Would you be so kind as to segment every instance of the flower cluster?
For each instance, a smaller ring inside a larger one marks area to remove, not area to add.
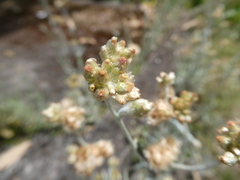
[[[168,73],[168,74],[164,72],[160,72],[159,76],[156,79],[160,87],[160,91],[159,98],[154,104],[153,108],[152,109],[148,114],[147,123],[151,125],[155,126],[162,122],[170,119],[171,118],[176,118],[181,122],[191,122],[192,119],[190,113],[191,115],[191,111],[190,109],[193,102],[198,100],[198,98],[197,94],[186,91],[182,91],[179,98],[175,94],[175,93],[174,89],[172,85],[174,84],[175,80],[175,74],[172,72]]]
[[[62,123],[66,131],[70,131],[75,130],[80,128],[85,119],[84,114],[85,116],[85,110],[75,105],[74,104],[71,100],[67,99],[63,99],[60,103],[51,103],[49,107],[42,112],[47,118],[46,120],[49,122],[55,122]]]
[[[173,97],[170,102],[173,106],[174,110],[174,113],[177,119],[181,122],[191,122],[192,120],[191,115],[191,111],[190,109],[192,105],[192,103],[198,100],[198,98],[197,94],[190,92],[186,91],[182,91],[180,95],[180,97]]]
[[[160,72],[159,76],[156,77],[157,82],[161,85],[165,85],[167,84],[171,85],[174,84],[175,80],[175,76],[174,72],[171,72],[168,74],[164,72]]]
[[[89,85],[89,89],[99,101],[107,100],[111,95],[119,104],[124,104],[128,101],[133,101],[140,98],[139,89],[135,87],[134,82],[134,77],[131,72],[127,72],[126,68],[128,67],[131,62],[132,58],[135,53],[135,49],[127,48],[125,46],[125,41],[121,41],[117,42],[117,37],[112,37],[107,43],[107,44],[101,47],[100,56],[102,60],[102,65],[97,64],[97,60],[93,58],[88,59],[84,68],[84,78],[88,81]]]
[[[153,170],[157,171],[166,169],[170,164],[176,160],[179,153],[179,143],[176,141],[171,137],[167,138],[165,138],[158,142],[147,147],[148,148],[144,150],[144,155],[147,159],[149,163],[149,167]]]
[[[175,79],[175,75],[172,71],[168,74],[164,72],[160,72],[158,77],[156,77],[157,82],[160,87],[159,99],[155,102],[153,103],[153,107],[151,111],[148,114],[147,123],[151,125],[155,126],[164,121],[169,119],[174,116],[173,111],[172,105],[169,102],[169,98],[170,98],[175,95],[175,93],[172,87],[173,83],[174,84]]]
[[[154,108],[148,113],[148,116],[147,123],[151,125],[155,126],[164,121],[168,120],[173,117],[174,117],[174,114],[172,105],[168,102],[162,99],[158,99],[154,104]]]
[[[101,140],[97,142],[92,144],[88,144],[84,146],[82,146],[72,145],[68,147],[69,156],[68,160],[71,165],[72,163],[77,173],[82,174],[87,176],[91,174],[95,168],[96,168],[102,165],[105,159],[106,158],[114,154],[114,148],[111,142],[105,140]]]
[[[216,137],[217,141],[218,141],[220,146],[226,151],[223,156],[219,156],[219,158],[224,164],[231,165],[240,164],[240,121],[235,121],[237,122],[232,121],[228,121],[227,123],[227,127],[222,127],[222,128],[218,130],[218,132],[220,135]]]

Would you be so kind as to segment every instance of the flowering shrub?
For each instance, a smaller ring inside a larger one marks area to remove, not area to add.
[[[159,177],[159,172],[172,168],[195,171],[207,169],[218,164],[216,163],[197,165],[187,165],[175,163],[178,159],[178,155],[182,152],[180,144],[185,141],[166,132],[164,137],[153,137],[155,129],[170,123],[176,127],[186,138],[186,140],[193,144],[195,148],[200,148],[201,144],[190,132],[188,128],[188,123],[193,122],[191,114],[191,108],[194,102],[198,100],[197,94],[184,90],[177,96],[173,86],[176,78],[173,72],[168,73],[162,72],[156,78],[160,91],[154,103],[140,97],[140,90],[134,86],[134,76],[127,69],[135,52],[134,49],[125,47],[125,41],[117,41],[117,37],[112,37],[106,44],[102,46],[100,53],[102,63],[98,64],[96,59],[91,58],[86,61],[83,74],[85,79],[88,83],[88,89],[98,101],[104,101],[130,144],[137,159],[136,166],[140,164],[150,172],[155,172],[155,177]],[[95,170],[103,164],[105,159],[114,155],[114,146],[110,141],[100,140],[94,143],[86,143],[81,133],[75,133],[80,140],[78,145],[72,145],[67,148],[69,153],[69,162],[73,165],[76,172],[85,176],[91,176]],[[64,99],[59,103],[54,103],[50,104],[49,108],[42,112],[47,117],[47,121],[61,123],[67,131],[75,132],[82,131],[83,124],[86,125],[88,120],[85,117],[85,110],[75,105],[72,101]],[[227,152],[219,158],[224,164],[233,165],[239,162],[240,151],[239,142],[239,136],[240,130],[238,121],[236,123],[229,121],[228,128],[224,127],[218,132],[222,135],[216,137],[222,148]],[[138,137],[133,136],[130,130],[126,126],[123,120],[124,115],[132,115],[144,119],[144,124],[142,133],[138,134]],[[79,86],[79,76],[75,75],[68,79],[68,85],[74,88]],[[117,166],[113,166],[116,173],[114,177],[110,175],[113,179],[122,179],[121,173],[117,170]],[[111,98],[115,100],[118,104],[122,105],[118,112],[114,109]],[[102,179],[104,175],[96,173],[95,179]],[[148,135],[144,138],[143,133]]]

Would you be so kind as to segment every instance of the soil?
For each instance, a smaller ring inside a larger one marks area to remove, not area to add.
[[[64,81],[66,77],[62,68],[57,61],[59,49],[56,45],[57,37],[47,33],[42,29],[49,28],[47,20],[41,20],[32,17],[36,11],[41,10],[41,6],[37,4],[33,4],[30,11],[27,16],[28,21],[24,22],[19,26],[11,21],[11,26],[6,23],[0,37],[0,80],[2,92],[8,95],[31,93],[32,89],[36,89],[41,92],[48,101],[59,101],[65,92],[65,88]],[[123,38],[129,36],[128,32],[131,32],[132,42],[140,44],[140,40],[143,34],[143,13],[135,6],[122,6],[116,5],[87,3],[83,5],[75,4],[71,6],[72,10],[71,12],[79,30],[73,34],[67,34],[68,41],[74,37],[92,37],[95,39],[94,43],[81,44],[80,46],[85,48],[83,59],[91,57],[98,57],[99,47],[115,34]],[[79,179],[70,165],[66,163],[67,154],[65,149],[67,145],[74,143],[76,140],[73,135],[65,134],[52,135],[52,133],[46,132],[35,135],[32,139],[33,143],[31,147],[21,160],[12,166],[0,172],[0,180],[31,180],[35,179],[44,180],[72,180]],[[141,89],[142,98],[153,100],[157,93],[155,78],[161,71],[169,72],[173,67],[172,62],[171,49],[165,47],[163,42],[156,51],[151,53],[141,72],[136,78],[136,86]],[[116,154],[122,161],[122,169],[127,168],[128,164],[128,153],[130,149],[126,142],[116,123],[112,120],[112,116],[107,113],[103,121],[96,126],[95,130],[85,137],[88,142],[93,142],[99,139],[111,139],[115,146],[116,150]],[[71,57],[71,50],[67,55]],[[67,31],[63,25],[63,31]],[[72,62],[77,61],[73,57]],[[18,20],[23,17],[22,15]]]

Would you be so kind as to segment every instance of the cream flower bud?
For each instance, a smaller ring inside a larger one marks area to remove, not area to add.
[[[109,77],[107,71],[103,69],[99,69],[95,74],[96,83],[102,84],[106,84],[109,80]]]
[[[230,137],[220,136],[216,136],[216,138],[220,145],[224,148],[226,148],[231,142],[231,138]]]
[[[160,72],[160,74],[157,78],[156,76],[156,79],[159,84],[170,84],[170,85],[174,84],[175,80],[175,73],[173,72],[171,72],[168,74],[164,72]]]
[[[218,132],[220,135],[221,136],[216,136],[216,138],[219,143],[219,144],[224,151],[225,149],[225,153],[223,156],[219,156],[220,161],[228,165],[240,164],[240,125],[240,121],[228,121],[227,123],[228,127],[222,127],[222,128],[218,130]]]
[[[108,91],[109,89],[109,94],[111,95],[115,95],[116,93],[115,87],[113,83],[112,82],[108,82],[107,85]]]
[[[97,100],[101,101],[105,100],[110,96],[109,91],[107,88],[101,88],[103,89],[98,89],[94,92],[96,93],[94,94]]]
[[[139,93],[140,91],[138,88],[134,87],[133,87],[132,91],[130,93],[126,94],[126,98],[124,98],[128,101],[132,101],[136,100],[140,98],[141,94]]]
[[[105,59],[104,60],[109,58],[109,56],[106,45],[105,45],[101,47],[100,54],[101,59]]]
[[[95,86],[94,84],[89,84],[88,88],[90,90],[88,91],[94,92],[96,87]]]
[[[134,86],[134,83],[128,82],[118,82],[116,85],[116,90],[115,88],[116,92],[117,93],[121,95],[124,94],[131,92]]]
[[[121,95],[117,94],[116,96],[113,96],[113,99],[117,102],[122,105],[126,104],[126,100],[125,95]]]
[[[230,166],[234,165],[238,162],[238,158],[232,153],[230,152],[226,152],[224,155],[219,157],[219,158],[221,161],[222,162],[225,164],[230,165]]]
[[[130,110],[130,113],[134,114],[133,115],[141,117],[142,116],[146,115],[153,107],[153,103],[148,101],[149,100],[143,99],[139,99],[137,100],[132,102],[131,101],[129,106]]]

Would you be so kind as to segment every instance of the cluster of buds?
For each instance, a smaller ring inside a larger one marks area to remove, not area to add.
[[[170,101],[174,109],[174,113],[176,118],[181,122],[190,122],[192,121],[191,114],[191,110],[190,110],[192,103],[198,100],[198,98],[197,94],[190,92],[186,91],[182,91],[180,95],[180,97],[173,97]]]
[[[171,104],[169,104],[169,102],[162,99],[158,99],[154,104],[154,108],[148,113],[148,116],[147,123],[151,125],[155,126],[164,121],[168,120],[174,116],[173,108]]]
[[[157,171],[166,169],[167,167],[177,159],[179,152],[179,142],[175,141],[172,137],[168,137],[163,139],[157,143],[151,145],[147,147],[148,148],[144,150],[144,155],[146,158],[148,160],[150,169]]]
[[[97,142],[92,144],[88,144],[84,146],[82,146],[72,145],[68,147],[69,156],[68,160],[71,165],[72,163],[77,173],[87,176],[91,175],[94,170],[95,169],[103,164],[105,159],[106,158],[114,154],[114,148],[111,142],[105,140],[101,140]]]
[[[83,81],[83,79],[84,79],[82,75],[78,74],[73,73],[75,74],[71,74],[66,81],[66,84],[71,88],[78,88],[82,85]]]
[[[134,82],[134,77],[131,72],[127,72],[126,68],[128,67],[131,62],[132,58],[135,53],[135,49],[127,48],[125,46],[125,41],[121,41],[117,42],[117,37],[112,37],[107,43],[106,45],[102,46],[100,52],[100,56],[102,60],[102,65],[97,64],[96,59],[92,58],[88,59],[84,68],[84,76],[87,81],[89,85],[89,89],[99,101],[107,100],[110,96],[114,99],[120,104],[124,104],[128,101],[133,101],[140,98],[139,89],[135,87]]]
[[[63,124],[65,130],[68,131],[72,131],[80,128],[85,119],[84,114],[85,116],[85,110],[75,105],[74,104],[71,100],[67,99],[63,99],[60,103],[51,103],[49,107],[42,112],[46,117],[46,121],[51,122],[57,122]]]
[[[154,104],[153,108],[152,109],[148,114],[148,116],[147,123],[151,125],[155,126],[162,122],[170,119],[171,118],[176,118],[181,122],[191,122],[192,120],[191,115],[191,111],[190,109],[193,102],[198,100],[198,98],[197,94],[186,91],[182,91],[180,95],[180,97],[175,96],[175,92],[173,86],[175,79],[175,74],[172,72],[168,73],[168,74],[164,72],[160,72],[160,74],[156,79],[160,87],[161,92],[160,90],[159,98]]]
[[[235,121],[237,122],[232,121],[228,121],[227,123],[227,127],[222,127],[222,128],[218,130],[219,136],[216,136],[216,138],[220,145],[222,149],[226,151],[223,156],[219,156],[220,161],[223,162],[223,163],[232,166],[230,165],[240,164],[240,121]]]
[[[172,97],[175,96],[175,92],[173,87],[171,86],[174,84],[175,80],[175,73],[173,72],[168,73],[168,74],[164,72],[160,72],[159,76],[156,77],[156,79],[160,88],[160,91],[159,98],[163,99],[167,99]]]
[[[175,81],[175,73],[173,72],[171,72],[168,74],[164,72],[160,72],[159,76],[156,77],[157,82],[161,85],[167,85],[165,84],[172,85],[173,85]]]

